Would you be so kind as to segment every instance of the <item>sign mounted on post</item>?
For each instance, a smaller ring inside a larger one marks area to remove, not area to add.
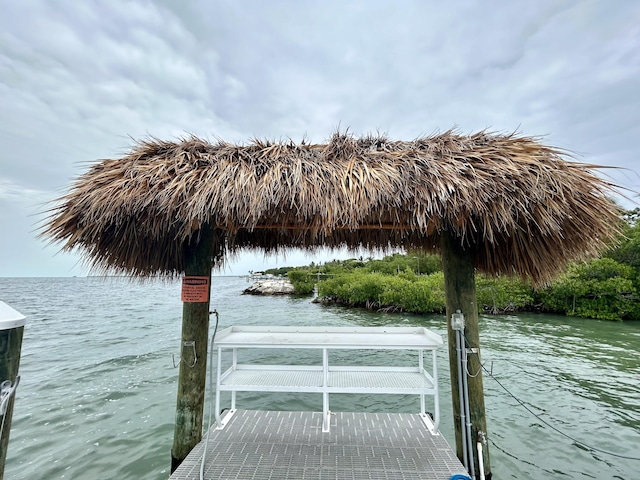
[[[205,276],[186,276],[182,278],[182,285],[181,298],[182,302],[191,303],[207,302],[209,299],[209,277]]]

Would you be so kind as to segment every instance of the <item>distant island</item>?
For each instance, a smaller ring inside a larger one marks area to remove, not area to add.
[[[599,258],[573,264],[550,285],[535,290],[526,280],[504,276],[492,277],[480,274],[476,276],[477,301],[480,312],[495,314],[515,313],[519,311],[534,311],[613,321],[640,320],[640,208],[623,214],[626,226],[623,236]],[[317,265],[313,263],[303,267],[287,267],[265,270],[264,274],[279,277],[287,276],[293,286],[295,294],[310,295],[317,285],[318,302],[365,308],[388,312],[440,313],[445,311],[444,279],[439,256],[418,251],[411,251],[405,254],[394,254],[381,259],[363,259],[335,260]]]

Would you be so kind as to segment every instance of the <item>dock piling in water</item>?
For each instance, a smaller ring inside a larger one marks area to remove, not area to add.
[[[9,440],[15,394],[19,379],[18,375],[25,320],[24,316],[0,300],[0,383],[2,387],[0,391],[0,480],[4,479],[4,470]]]
[[[480,347],[478,323],[478,313],[475,284],[475,271],[472,253],[460,246],[460,241],[443,231],[442,242],[442,257],[445,285],[446,308],[449,355],[456,447],[458,458],[463,461],[465,448],[463,444],[463,437],[460,419],[463,414],[460,402],[459,375],[467,375],[468,389],[468,399],[471,427],[471,439],[474,446],[481,433],[485,436],[487,431],[484,398],[482,368],[480,361]],[[472,349],[478,361],[470,362],[468,368],[473,369],[473,375],[463,372],[459,372],[457,366],[456,333],[451,324],[451,316],[458,310],[464,315],[465,320],[464,337],[469,344],[461,347]],[[488,446],[482,450],[485,478],[490,478],[491,472]],[[479,473],[480,464],[476,450],[472,448],[470,454],[473,458],[474,470]]]
[[[171,452],[171,473],[175,470],[202,438],[205,395],[209,324],[210,292],[213,244],[213,231],[205,226],[195,238],[189,248],[185,248],[185,278],[192,277],[206,279],[206,291],[201,299],[196,288],[195,295],[185,294],[185,287],[183,282],[183,312],[176,414],[173,446]]]

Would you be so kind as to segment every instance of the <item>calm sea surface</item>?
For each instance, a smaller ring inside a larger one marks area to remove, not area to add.
[[[159,480],[168,478],[178,375],[171,356],[179,353],[181,308],[179,283],[137,283],[119,278],[86,278],[24,279],[0,278],[0,299],[27,316],[18,388],[5,473],[5,479],[136,479]],[[598,448],[631,457],[640,457],[640,324],[603,322],[542,315],[480,318],[483,359],[496,378],[540,418],[529,413],[491,378],[484,376],[492,468],[496,479],[640,479],[640,462],[587,449],[547,427],[541,419],[574,438]],[[247,284],[244,278],[218,277],[213,279],[212,307],[220,311],[220,328],[232,325],[420,325],[446,336],[445,316],[421,316],[375,313],[311,304],[309,298],[240,296]],[[417,402],[411,397],[343,395],[331,402],[333,410],[417,412]],[[320,409],[320,395],[239,395],[239,407],[258,409]],[[446,347],[439,354],[442,421],[441,428],[449,443],[454,443]]]

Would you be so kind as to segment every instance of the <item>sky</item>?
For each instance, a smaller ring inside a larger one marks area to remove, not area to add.
[[[91,162],[123,155],[136,140],[149,136],[172,140],[187,134],[239,143],[256,138],[326,141],[337,128],[359,135],[380,132],[393,139],[408,140],[456,127],[461,134],[483,130],[541,136],[543,142],[574,152],[577,161],[621,168],[605,170],[608,179],[629,190],[618,201],[627,208],[636,208],[640,189],[640,2],[633,0],[503,0],[431,1],[190,0],[126,1],[0,0],[0,276],[81,276],[89,271],[78,252],[60,253],[60,245],[51,245],[36,236],[50,202],[62,195]],[[240,274],[273,266],[298,265],[347,256],[346,252],[327,252],[311,258],[296,251],[265,260],[261,253],[243,253],[221,273]]]

